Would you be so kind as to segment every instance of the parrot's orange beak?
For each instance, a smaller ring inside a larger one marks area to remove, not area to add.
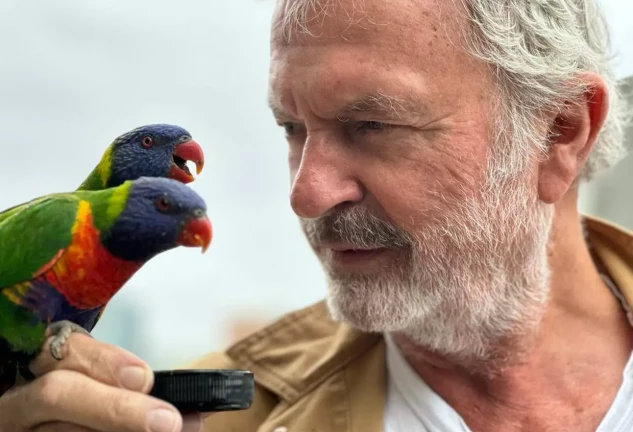
[[[204,154],[200,145],[195,140],[192,140],[176,145],[172,154],[172,165],[169,172],[169,177],[186,184],[192,182],[194,178],[186,163],[188,161],[194,162],[196,166],[196,174],[200,174],[202,172],[204,164]]]
[[[202,247],[202,253],[206,252],[212,240],[212,226],[209,217],[205,215],[201,217],[195,217],[187,221],[180,233],[177,242],[179,245],[189,247]]]

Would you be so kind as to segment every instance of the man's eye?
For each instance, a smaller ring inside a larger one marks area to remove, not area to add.
[[[285,122],[280,125],[284,128],[285,134],[291,136],[298,132],[298,124],[289,122]]]
[[[357,123],[357,128],[356,126],[357,131],[367,131],[380,130],[384,130],[389,129],[390,125],[386,123],[375,121],[361,121]]]

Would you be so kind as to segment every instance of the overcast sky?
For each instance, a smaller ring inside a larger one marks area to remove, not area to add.
[[[140,124],[162,122],[179,124],[189,129],[207,152],[205,170],[193,187],[206,199],[215,230],[214,242],[206,255],[185,248],[159,256],[143,268],[117,296],[96,332],[111,341],[119,340],[107,329],[115,329],[124,307],[132,307],[141,320],[146,342],[140,353],[161,366],[224,346],[226,318],[235,314],[273,316],[320,299],[324,293],[322,273],[299,230],[289,206],[286,144],[265,105],[268,67],[268,30],[273,1],[134,0],[87,1],[1,0],[0,7],[0,128],[2,132],[0,168],[0,209],[46,193],[75,189],[98,161],[107,144],[117,135]],[[633,3],[628,0],[605,0],[619,59],[618,75],[633,75]]]

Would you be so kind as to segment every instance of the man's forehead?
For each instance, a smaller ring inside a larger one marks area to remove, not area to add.
[[[272,27],[272,43],[315,43],[335,37],[339,37],[351,42],[360,39],[366,40],[374,35],[382,38],[386,30],[397,34],[406,30],[421,30],[423,26],[438,32],[438,26],[446,23],[446,16],[455,16],[455,1],[424,0],[278,0],[276,6]]]
[[[455,4],[461,0],[286,0],[279,2],[273,29],[269,91],[271,106],[279,118],[298,119],[310,113],[322,118],[350,117],[359,112],[373,112],[381,114],[380,118],[421,117],[439,104],[448,105],[449,95],[462,91],[469,81],[482,78],[487,70],[456,44],[460,23],[455,17],[455,7],[451,19],[444,16],[449,9],[446,4]],[[351,12],[346,15],[341,11],[345,5],[362,9],[357,13],[372,19],[350,21]],[[347,23],[347,28],[342,31],[341,23]]]

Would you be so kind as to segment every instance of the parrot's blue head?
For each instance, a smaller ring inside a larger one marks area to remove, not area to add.
[[[132,180],[142,177],[161,177],[175,179],[185,184],[195,180],[186,163],[189,160],[195,163],[198,175],[202,170],[204,162],[203,151],[197,142],[193,140],[191,134],[180,126],[165,124],[153,124],[139,127],[120,136],[112,143],[111,150],[109,176],[105,187],[112,187],[117,186],[128,180]]]
[[[129,183],[128,195],[123,209],[109,229],[102,233],[103,244],[110,253],[122,259],[139,262],[144,262],[161,253],[179,246],[194,247],[201,247],[204,253],[212,240],[212,225],[206,213],[207,209],[205,201],[192,189],[183,183],[171,179],[143,177]]]

